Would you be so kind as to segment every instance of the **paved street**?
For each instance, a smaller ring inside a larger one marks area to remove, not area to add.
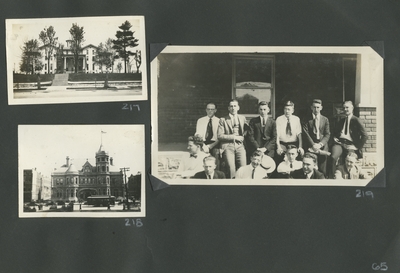
[[[100,212],[98,213],[104,212],[108,212],[112,211],[117,212],[125,212],[128,210],[123,210],[123,205],[121,204],[122,205],[115,204],[114,206],[112,205],[110,206],[110,210],[107,209],[107,207],[95,207],[91,205],[81,205],[81,211],[79,203],[74,203],[74,208],[73,212]],[[55,209],[50,209],[50,206],[43,206],[43,209],[41,210],[38,209],[38,206],[36,206],[36,212],[26,212],[29,213],[33,213],[54,212],[62,212],[62,207],[61,205],[57,205],[57,210]],[[135,212],[139,212],[138,208],[133,208],[131,207],[130,211]],[[65,211],[66,214],[70,211]]]
[[[56,90],[51,90],[49,86],[49,88],[45,90],[14,90],[14,99],[20,99],[49,98],[64,98],[68,97],[75,98],[96,97],[117,96],[142,95],[142,88],[132,88],[110,89],[106,90],[102,89],[91,89],[87,88],[81,89],[69,89],[63,88]]]

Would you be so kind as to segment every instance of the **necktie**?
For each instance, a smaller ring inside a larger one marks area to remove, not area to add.
[[[290,169],[294,168],[293,167],[293,164],[291,162],[290,164]]]
[[[211,175],[207,175],[208,179],[211,179]]]
[[[291,127],[290,123],[290,119],[288,117],[287,120],[286,134],[290,136],[292,135]]]
[[[254,179],[255,172],[255,168],[253,168],[252,175],[252,179]]]
[[[191,154],[190,157],[197,158],[197,154]]]
[[[266,124],[266,120],[263,116],[262,121],[262,125],[264,128]]]
[[[318,120],[318,116],[315,116],[315,117],[313,121],[313,131],[316,136],[316,137],[319,141],[320,137],[319,135]]]
[[[213,118],[210,118],[207,126],[206,136],[205,139],[207,145],[208,143],[212,141],[211,140],[213,137],[212,119]]]
[[[347,135],[348,133],[348,117],[346,117],[345,124],[345,130],[344,134]]]

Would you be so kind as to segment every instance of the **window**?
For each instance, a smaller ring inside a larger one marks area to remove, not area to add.
[[[110,184],[110,179],[111,178],[107,177],[107,184]]]
[[[239,101],[240,107],[240,114],[244,115],[247,117],[254,117],[258,115],[257,110],[259,101],[265,101],[270,102],[271,114],[274,115],[275,106],[274,99],[274,57],[269,55],[234,55],[233,80],[233,98],[235,98]]]
[[[106,171],[106,167],[104,166],[102,166],[102,172],[105,172]]]

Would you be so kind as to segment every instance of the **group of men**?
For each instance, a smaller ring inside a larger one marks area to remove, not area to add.
[[[269,116],[270,109],[267,102],[261,101],[258,106],[259,116],[254,118],[247,122],[245,117],[238,114],[240,107],[238,100],[230,100],[228,107],[229,115],[219,118],[215,116],[217,109],[216,104],[212,103],[207,104],[206,116],[198,119],[195,135],[188,138],[188,157],[184,159],[180,167],[179,175],[184,178],[217,179],[229,178],[244,179],[277,178],[312,179],[358,179],[363,177],[356,163],[358,159],[362,157],[362,149],[367,139],[367,135],[361,120],[353,114],[354,107],[352,101],[346,101],[342,104],[345,116],[337,123],[332,138],[329,119],[321,114],[323,107],[321,99],[313,99],[311,106],[311,115],[302,123],[299,117],[294,114],[294,103],[288,100],[284,106],[284,113],[275,120]]]

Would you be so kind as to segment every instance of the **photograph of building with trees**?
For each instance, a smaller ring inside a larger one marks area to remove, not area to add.
[[[21,104],[30,103],[33,98],[33,103],[48,102],[71,102],[71,98],[77,101],[96,101],[135,100],[147,98],[146,73],[144,26],[144,17],[132,16],[130,17],[101,17],[44,19],[7,20],[7,56],[9,104]]]

